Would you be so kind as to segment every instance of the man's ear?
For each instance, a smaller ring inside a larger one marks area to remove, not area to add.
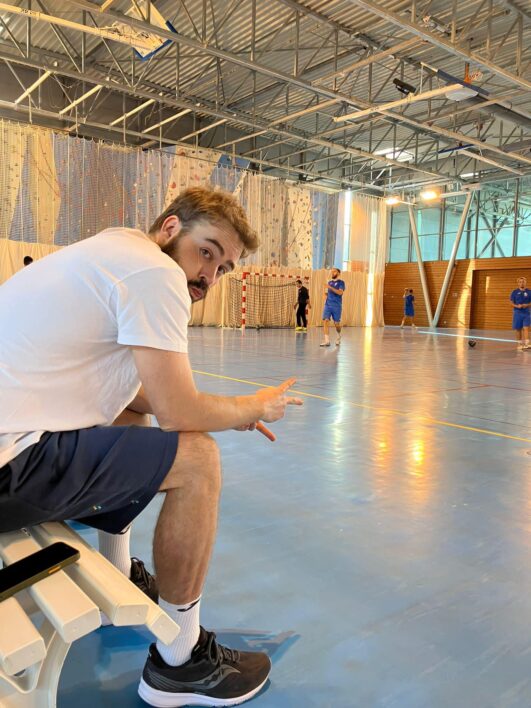
[[[171,215],[164,221],[157,237],[157,242],[163,248],[168,242],[172,238],[182,229],[182,225],[178,216],[176,215]]]

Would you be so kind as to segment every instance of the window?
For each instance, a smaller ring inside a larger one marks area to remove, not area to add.
[[[389,262],[408,262],[409,242],[409,238],[391,238],[390,243],[390,251]]]
[[[530,223],[521,225],[518,228],[517,251],[516,256],[531,256],[531,221]]]
[[[440,234],[440,226],[441,210],[438,208],[431,208],[421,209],[417,211],[417,228],[419,236],[431,234]]]
[[[392,208],[391,215],[390,246],[389,251],[389,262],[407,262],[409,255],[410,227],[408,208],[401,207]]]
[[[394,208],[392,211],[391,232],[391,237],[409,237],[410,227],[409,215],[407,209]]]
[[[433,234],[431,235],[427,235],[419,236],[419,240],[421,249],[422,261],[434,261],[439,260],[439,234]]]
[[[442,257],[443,260],[449,260],[457,233],[463,211],[464,197],[459,197],[457,203],[449,203],[445,204],[443,244]],[[466,221],[457,253],[457,259],[462,259],[467,258],[468,227],[470,216],[468,216]],[[472,209],[472,203],[468,214],[470,215]]]
[[[512,226],[505,226],[497,231],[496,242],[495,257],[511,257],[513,254],[513,249],[514,227]]]

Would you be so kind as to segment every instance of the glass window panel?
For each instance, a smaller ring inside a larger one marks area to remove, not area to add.
[[[392,220],[391,233],[392,237],[408,237],[410,228],[409,215],[407,210],[396,208],[392,209]]]
[[[477,240],[475,258],[492,258],[492,243],[488,246],[487,245],[492,238],[491,230],[483,229],[478,229]]]
[[[422,257],[423,261],[433,261],[438,260],[439,256],[439,234],[429,235],[419,236]]]
[[[517,256],[531,256],[531,224],[519,226],[518,231]]]
[[[443,260],[449,260],[455,239],[456,233],[447,233],[444,235],[443,250]],[[456,257],[457,260],[464,259],[468,258],[467,251],[467,234],[465,229],[462,235]]]
[[[445,209],[445,213],[444,234],[456,234],[458,229],[462,213],[462,207],[454,206]]]
[[[495,257],[511,257],[513,254],[513,237],[514,231],[513,226],[506,226],[497,232],[496,240],[497,246],[495,250]]]
[[[440,226],[440,208],[432,208],[422,209],[417,212],[417,227],[419,236],[429,234],[439,234]]]
[[[392,238],[390,242],[390,262],[408,262],[408,254],[409,238]]]

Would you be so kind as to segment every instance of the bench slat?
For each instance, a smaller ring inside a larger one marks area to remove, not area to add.
[[[64,524],[57,522],[46,522],[29,530],[39,542],[48,545],[57,541],[62,541],[71,545],[79,550],[81,555],[78,562],[68,567],[66,571],[71,577],[109,618],[113,624],[118,626],[146,624],[149,607],[153,604],[142,591],[135,586],[106,559]]]
[[[101,624],[101,616],[98,608],[64,571],[60,571],[38,582],[28,589],[32,598],[62,637],[64,641],[70,643],[98,628]],[[1,534],[0,540],[0,555],[5,562],[9,564],[21,559],[41,549],[36,540],[22,531]]]
[[[44,659],[46,652],[46,646],[44,640],[26,614],[14,596],[0,603],[0,666],[7,675],[11,676]]]

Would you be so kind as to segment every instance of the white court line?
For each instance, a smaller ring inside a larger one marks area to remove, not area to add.
[[[424,334],[430,334],[436,336],[442,336],[457,337],[476,340],[494,341],[503,342],[515,343],[516,340],[512,339],[497,338],[491,337],[487,337],[479,336],[471,334],[462,334],[448,333],[428,331],[424,331],[419,329],[417,333]]]

